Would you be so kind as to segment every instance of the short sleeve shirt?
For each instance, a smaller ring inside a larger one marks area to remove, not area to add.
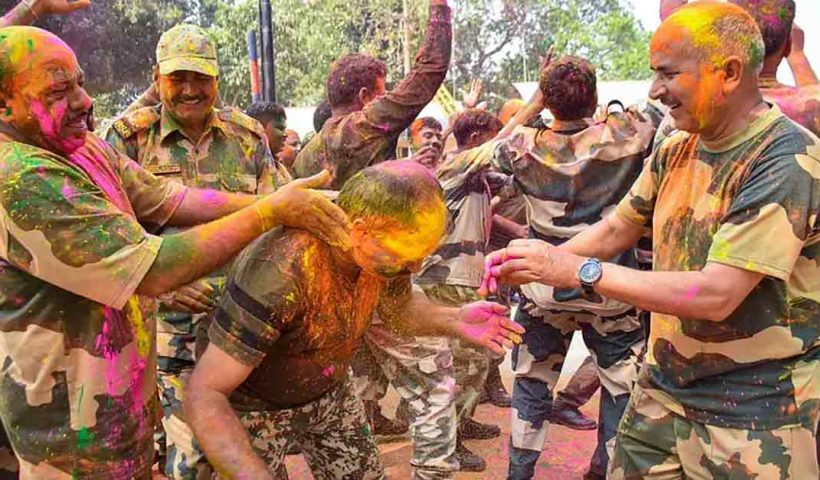
[[[0,415],[23,468],[32,478],[46,478],[52,468],[78,478],[130,478],[145,475],[153,464],[152,441],[155,389],[154,324],[143,316],[135,291],[157,256],[162,240],[145,232],[139,222],[165,224],[183,199],[186,188],[158,179],[118,153],[95,135],[89,133],[86,145],[67,158],[18,141],[8,134],[0,134],[0,292],[0,365]]]
[[[278,228],[259,238],[239,256],[229,276],[228,285],[209,328],[209,342],[240,362],[255,367],[250,375],[230,398],[234,407],[241,410],[266,410],[292,408],[315,400],[340,385],[347,374],[351,359],[370,322],[386,282],[358,274],[358,268],[351,271],[338,264],[331,247],[306,232]]]
[[[680,131],[662,143],[617,211],[621,219],[653,229],[655,271],[700,271],[711,261],[766,275],[730,317],[721,322],[653,313],[646,366],[640,375],[648,393],[680,414],[706,424],[743,429],[773,429],[800,423],[813,430],[820,398],[820,225],[820,140],[784,116],[776,106],[750,123],[746,129],[717,145],[704,143],[699,136]]]

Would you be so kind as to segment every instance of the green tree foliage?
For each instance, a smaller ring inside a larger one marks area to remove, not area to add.
[[[514,93],[512,82],[537,80],[539,56],[552,44],[558,53],[584,55],[597,65],[601,79],[640,79],[649,76],[647,53],[648,35],[636,21],[626,0],[451,0],[454,12],[454,55],[448,86],[451,91],[467,86],[472,78],[482,78],[493,107]],[[246,38],[249,30],[258,28],[258,0],[109,0],[95,3],[90,9],[67,17],[45,19],[37,24],[58,34],[74,48],[85,71],[89,92],[95,96],[97,113],[103,117],[113,115],[150,84],[156,42],[163,31],[180,22],[196,23],[208,29],[219,47],[220,86],[225,102],[243,107],[251,101]],[[388,63],[390,82],[403,77],[405,26],[404,4],[409,33],[411,59],[421,42],[428,16],[425,0],[272,0],[275,24],[277,91],[279,102],[292,106],[317,104],[324,95],[324,83],[331,63],[342,54],[356,51],[370,53]],[[0,0],[0,8],[7,10],[18,0]]]

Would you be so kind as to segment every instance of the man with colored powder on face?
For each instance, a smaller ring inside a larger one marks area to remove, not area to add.
[[[728,0],[747,10],[755,20],[763,36],[765,47],[765,56],[760,78],[760,90],[765,100],[778,106],[786,116],[815,133],[820,135],[820,84],[804,52],[805,33],[794,24],[796,9],[795,0]],[[794,74],[796,83],[794,87],[780,83],[777,79],[777,70],[785,58]],[[670,1],[664,0],[662,4],[661,17],[665,18],[681,6],[687,4],[685,0]]]
[[[156,65],[154,74],[159,104],[131,111],[114,120],[104,137],[114,148],[154,174],[186,186],[253,195],[272,193],[280,180],[289,180],[276,172],[278,167],[267,142],[267,133],[259,122],[233,108],[215,108],[214,103],[218,93],[219,68],[215,46],[202,28],[184,24],[171,28],[160,37],[156,51]],[[163,469],[166,475],[176,480],[204,478],[210,476],[210,467],[195,442],[182,413],[182,390],[195,362],[195,332],[198,323],[206,318],[221,293],[226,272],[220,271],[161,298],[157,315],[158,386],[163,414],[163,426],[167,456]],[[274,140],[278,132],[271,130]]]
[[[464,445],[464,440],[495,438],[501,434],[498,426],[482,424],[472,420],[488,371],[488,355],[486,351],[455,339],[436,337],[407,337],[396,333],[386,325],[374,322],[367,331],[363,347],[358,351],[353,367],[357,393],[364,401],[375,430],[378,426],[385,430],[391,426],[380,414],[377,401],[385,395],[389,380],[403,399],[396,415],[409,421],[413,446],[411,462],[414,479],[450,479],[455,471],[485,471],[487,462]],[[475,292],[480,285],[487,232],[486,213],[490,200],[487,184],[483,177],[487,170],[480,166],[461,161],[448,168],[445,189],[445,202],[451,222],[444,240],[435,253],[425,259],[421,272],[414,280],[431,300],[450,307],[459,307],[479,299]],[[462,149],[469,145],[477,145],[495,137],[502,126],[493,115],[481,110],[471,110],[461,115],[456,135]],[[436,170],[426,166],[434,175]]]
[[[611,479],[730,478],[784,478],[799,480],[820,477],[814,436],[820,407],[820,249],[820,139],[784,116],[778,107],[764,102],[758,86],[765,46],[754,20],[743,8],[727,3],[700,2],[679,9],[662,23],[651,40],[651,65],[656,74],[650,95],[667,106],[679,132],[662,141],[628,195],[608,217],[558,248],[539,241],[514,242],[506,249],[489,255],[485,279],[490,292],[499,282],[524,283],[535,282],[561,288],[581,288],[653,312],[646,360],[621,423],[611,469]],[[632,247],[650,227],[653,234],[654,271],[644,272],[602,262]]]
[[[83,87],[83,75],[73,51],[55,35],[32,27],[11,27],[0,30],[0,223],[3,231],[0,241],[0,357],[0,418],[8,433],[24,479],[113,478],[146,479],[151,477],[156,391],[155,325],[152,317],[144,317],[137,295],[156,297],[190,283],[223,266],[256,237],[279,224],[305,227],[344,242],[348,225],[344,214],[321,194],[303,188],[329,179],[329,175],[290,185],[265,198],[189,188],[156,177],[89,132],[93,104]],[[163,225],[196,228],[161,237],[148,233],[142,225],[150,225],[152,232]]]
[[[443,158],[443,145],[442,134],[443,128],[440,122],[434,118],[430,117],[423,117],[415,120],[411,125],[409,130],[410,132],[411,145],[413,149],[416,160],[423,165],[434,171],[437,169]]]
[[[396,160],[368,168],[351,178],[340,191],[338,203],[353,221],[349,252],[333,247],[307,232],[282,228],[259,239],[240,256],[230,276],[229,285],[208,332],[209,342],[187,386],[185,412],[212,465],[226,478],[285,478],[284,455],[290,441],[298,442],[317,480],[345,478],[375,479],[385,477],[362,404],[353,391],[349,376],[349,363],[376,310],[384,323],[406,334],[456,337],[501,353],[524,331],[506,318],[507,308],[486,301],[454,309],[433,304],[422,294],[413,292],[410,275],[437,246],[444,232],[447,214],[440,187],[433,174],[414,162]]]
[[[546,65],[541,74],[539,89],[517,118],[532,118],[547,107],[554,118],[548,127],[521,127],[514,130],[509,138],[482,146],[473,154],[513,178],[516,189],[522,192],[526,201],[530,238],[560,245],[581,234],[614,207],[640,175],[645,159],[649,154],[657,125],[662,117],[652,106],[609,114],[597,122],[592,118],[598,105],[597,76],[594,67],[584,58],[565,56]],[[515,376],[513,389],[509,473],[509,479],[531,478],[546,441],[555,387],[574,331],[580,330],[587,346],[593,354],[603,386],[600,406],[597,445],[584,479],[604,479],[618,423],[624,411],[637,376],[645,335],[638,313],[632,305],[579,289],[546,287],[532,283],[521,288],[522,298],[515,320],[527,329],[523,344],[513,350],[512,365]],[[611,260],[619,265],[636,266],[636,256],[630,250]]]
[[[18,25],[27,25],[41,17],[50,14],[66,14],[86,8],[91,5],[91,0],[30,0],[32,1],[21,2],[0,19],[0,28]],[[1,423],[0,426],[0,480],[16,480],[19,476],[19,466],[6,433]]]
[[[366,167],[395,157],[395,147],[401,133],[408,128],[424,107],[432,100],[445,78],[450,62],[452,34],[448,0],[429,0],[429,18],[424,42],[416,58],[413,69],[392,91],[385,92],[387,69],[383,62],[364,54],[349,54],[337,60],[331,67],[327,82],[327,98],[332,108],[332,117],[298,155],[293,172],[297,178],[314,174],[325,168],[333,173],[332,189],[337,190],[355,173]]]

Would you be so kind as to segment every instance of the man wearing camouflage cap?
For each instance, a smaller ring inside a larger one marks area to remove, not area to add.
[[[130,111],[115,120],[105,136],[109,143],[156,175],[173,179],[187,186],[250,194],[267,194],[275,189],[275,164],[262,125],[234,108],[216,108],[214,104],[218,94],[218,65],[215,47],[202,29],[191,25],[179,25],[162,34],[158,44],[155,79],[160,104]],[[174,479],[207,478],[210,468],[183,419],[181,407],[183,385],[194,365],[195,326],[211,310],[224,282],[224,272],[216,272],[213,276],[184,287],[161,299],[158,315],[158,385],[163,412],[163,426],[166,434],[167,456],[164,473]]]

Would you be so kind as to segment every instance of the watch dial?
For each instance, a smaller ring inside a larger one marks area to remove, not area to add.
[[[586,263],[581,269],[580,273],[580,277],[583,282],[590,283],[596,281],[599,275],[599,268],[597,264],[593,263]]]

